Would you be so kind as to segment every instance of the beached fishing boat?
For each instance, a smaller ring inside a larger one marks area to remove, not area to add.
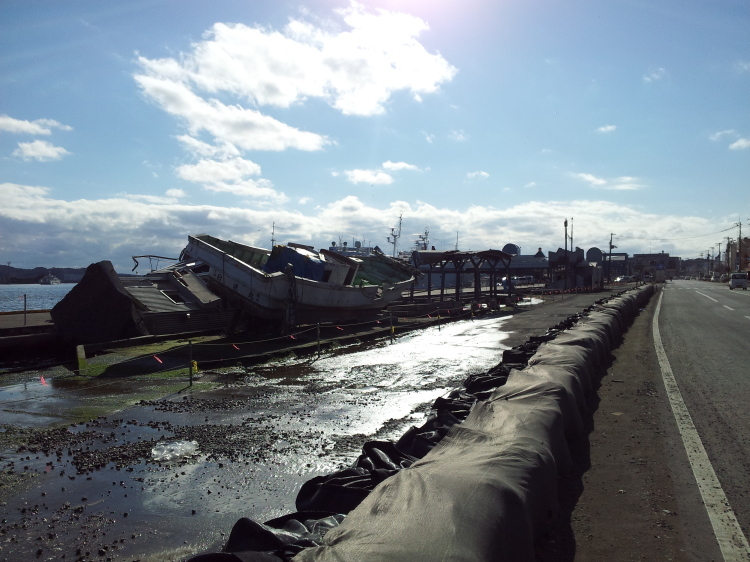
[[[180,259],[184,262],[197,260],[209,266],[208,283],[212,289],[231,298],[239,299],[250,313],[261,318],[279,319],[289,324],[355,319],[370,313],[376,313],[401,296],[414,280],[414,268],[383,255],[349,257],[331,251],[298,244],[278,245],[269,250],[220,239],[206,234],[191,235]]]

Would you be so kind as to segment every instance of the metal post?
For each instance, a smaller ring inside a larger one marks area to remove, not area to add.
[[[389,311],[390,329],[390,339],[391,343],[393,343],[394,337],[394,331],[393,320],[392,311]]]
[[[321,343],[320,338],[320,322],[318,322],[317,325],[317,355],[320,356],[320,347]]]
[[[28,325],[27,324],[27,294],[24,294],[24,326]]]
[[[441,331],[441,324],[440,320],[441,320],[440,314],[438,311],[438,320],[437,322],[439,331]]]
[[[193,384],[193,359],[192,346],[192,342],[190,339],[188,343],[189,353],[189,385],[192,386]]]

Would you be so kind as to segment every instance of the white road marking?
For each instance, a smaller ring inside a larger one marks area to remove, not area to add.
[[[736,310],[726,305],[722,305],[729,310],[733,311]]]
[[[737,562],[747,560],[750,556],[750,545],[745,537],[734,513],[729,504],[682,397],[661,340],[658,322],[663,293],[659,297],[652,324],[655,349],[660,366],[669,402],[685,447],[688,458],[723,557],[726,562]]]
[[[715,302],[717,302],[719,301],[705,294],[698,291],[694,291],[697,293]]]

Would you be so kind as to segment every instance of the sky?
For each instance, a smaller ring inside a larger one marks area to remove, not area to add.
[[[667,252],[687,259],[715,251],[743,225],[743,235],[750,234],[750,5],[746,1],[516,0],[306,0],[296,1],[96,0],[3,0],[0,4],[0,263],[21,267],[81,267],[107,259],[123,274],[132,268],[131,255],[177,256],[191,234],[205,233],[260,247],[291,241],[321,247],[356,239],[392,252],[387,238],[402,220],[397,250],[407,250],[426,229],[436,249],[482,250],[516,243],[525,255],[564,247],[566,218],[576,247],[607,249],[611,235],[618,252]]]

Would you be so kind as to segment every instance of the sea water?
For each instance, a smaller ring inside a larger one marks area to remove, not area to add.
[[[0,312],[20,311],[24,311],[24,295],[26,295],[26,310],[45,310],[50,309],[61,300],[76,285],[72,283],[63,283],[56,285],[22,284],[8,284],[0,285]]]

